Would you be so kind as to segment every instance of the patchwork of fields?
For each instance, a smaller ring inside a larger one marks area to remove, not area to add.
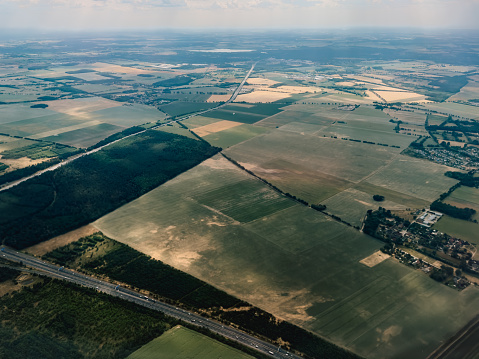
[[[0,196],[1,223],[23,223],[28,230],[23,238],[13,226],[11,238],[43,240],[48,234],[30,235],[51,219],[53,232],[98,218],[92,225],[106,235],[192,275],[224,291],[367,358],[423,358],[467,323],[478,311],[479,290],[472,285],[459,292],[380,251],[384,244],[360,231],[367,211],[382,207],[412,217],[415,210],[425,208],[459,181],[443,175],[454,168],[405,155],[407,148],[442,148],[425,125],[440,126],[450,115],[479,120],[477,100],[479,77],[471,74],[476,67],[446,65],[439,67],[427,61],[359,61],[355,64],[319,65],[309,61],[280,61],[262,59],[234,102],[116,144],[50,174],[52,179],[44,183],[32,181]],[[188,50],[188,64],[177,60],[178,52],[167,50],[147,56],[171,56],[171,63],[115,59],[110,62],[92,61],[35,65],[31,69],[24,63],[0,68],[0,174],[30,166],[57,156],[57,160],[93,145],[111,135],[134,126],[152,127],[169,117],[179,117],[212,108],[228,100],[251,64],[247,61],[205,64],[202,50]],[[189,330],[176,327],[132,354],[128,358],[249,358],[244,354]],[[443,216],[433,228],[477,244],[479,224]],[[444,202],[462,208],[474,208],[478,212],[471,219],[479,219],[479,190],[464,186],[455,190]],[[438,136],[454,145],[472,141],[465,131],[460,135],[442,129]],[[191,168],[208,154],[217,153],[203,141],[220,148],[231,161],[218,154]],[[161,138],[173,139],[169,132],[190,138],[174,137],[182,146],[166,146]],[[321,212],[300,204],[305,202],[323,206]],[[63,200],[73,211],[70,215],[58,206]],[[139,141],[148,134],[148,145],[140,150]],[[156,188],[160,176],[172,179]],[[99,158],[103,163],[92,165],[87,163]],[[270,186],[247,173],[250,170]]]
[[[387,259],[372,267],[359,263],[382,247],[381,243],[320,213],[280,196],[221,157],[216,156],[158,188],[96,221],[95,226],[107,235],[195,276],[278,316],[328,338],[368,358],[421,358],[467,322],[479,295],[474,287],[459,293],[433,281],[422,273],[406,267],[392,259]],[[264,205],[260,212],[256,204]]]

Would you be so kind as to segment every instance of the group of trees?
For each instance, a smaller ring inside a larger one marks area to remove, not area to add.
[[[179,174],[189,169],[218,152],[218,149],[205,143],[181,136],[160,131],[148,130],[143,133],[124,140],[119,145],[113,144],[98,152],[78,159],[53,171],[47,172],[0,194],[0,203],[5,214],[17,212],[19,215],[0,218],[0,236],[5,244],[21,249],[91,222],[101,216],[138,197]],[[33,198],[40,206],[35,210],[31,210]],[[17,208],[30,208],[30,211],[18,211]],[[37,191],[40,185],[43,191]]]
[[[436,200],[430,206],[431,210],[440,212],[448,215],[455,218],[466,220],[470,220],[471,216],[477,212],[473,209],[469,208],[459,208],[455,206]]]
[[[47,359],[66,358],[72,359],[93,358],[124,358],[141,346],[160,335],[167,330],[180,322],[163,314],[93,290],[64,282],[45,278],[42,283],[38,283],[31,287],[26,287],[12,295],[6,295],[0,298],[0,357],[12,359],[24,359],[43,358]]]

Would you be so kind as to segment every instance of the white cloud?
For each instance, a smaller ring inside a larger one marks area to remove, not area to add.
[[[479,0],[0,0],[0,28],[16,27],[81,28],[107,28],[202,27],[255,27],[259,28],[306,27],[310,28],[370,26],[383,27],[435,27],[478,28],[479,24],[473,16],[479,13]]]

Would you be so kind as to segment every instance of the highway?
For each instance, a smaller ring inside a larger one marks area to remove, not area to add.
[[[86,287],[93,288],[99,291],[161,312],[194,325],[207,328],[216,333],[275,358],[289,358],[299,359],[301,358],[288,352],[270,343],[261,340],[248,334],[219,322],[205,318],[195,313],[149,298],[142,294],[111,283],[99,280],[90,276],[75,272],[42,260],[38,258],[24,253],[18,252],[6,247],[0,247],[1,258],[11,261],[21,263],[26,266],[33,268],[46,276],[75,283]]]
[[[144,130],[124,137],[92,150],[72,156],[65,160],[33,174],[0,186],[0,192],[4,191],[16,186],[21,183],[49,171],[52,171],[58,168],[74,161],[80,158],[97,152],[105,147],[123,140],[132,136],[135,136],[145,132],[147,130]],[[177,122],[185,120],[195,116],[202,115],[208,112],[221,108],[234,101],[252,72],[256,64],[254,63],[239,85],[235,90],[230,98],[225,102],[217,106],[198,112],[188,115],[151,127],[151,129],[155,129],[164,126]]]

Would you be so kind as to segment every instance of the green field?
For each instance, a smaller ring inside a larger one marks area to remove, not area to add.
[[[4,124],[12,122],[24,120],[33,118],[56,114],[57,113],[48,109],[30,108],[30,104],[13,104],[11,105],[0,105],[0,124]]]
[[[226,110],[222,109],[210,111],[207,115],[209,117],[224,120],[239,122],[247,124],[253,124],[261,120],[266,117],[264,115],[246,112],[232,111]]]
[[[127,106],[119,106],[97,111],[91,113],[91,118],[95,120],[101,121],[101,122],[119,126],[129,127],[142,124],[149,122],[156,122],[162,120],[166,117],[166,114],[153,107],[144,105],[135,104]]]
[[[445,102],[441,103],[431,103],[423,106],[429,109],[436,111],[440,113],[475,119],[479,118],[478,112],[476,106],[462,104],[450,102]]]
[[[386,144],[390,146],[399,146],[403,149],[408,147],[411,142],[416,139],[416,137],[402,134],[398,134],[393,131],[393,126],[387,130],[376,130],[368,128],[355,127],[355,123],[349,122],[345,124],[332,125],[323,129],[316,133],[317,136],[321,136],[325,135],[326,137],[335,136],[339,138],[343,138],[352,139],[377,143]]]
[[[249,222],[287,208],[293,206],[295,203],[284,196],[280,195],[266,187],[258,180],[252,178],[222,186],[214,190],[202,193],[193,197],[198,203],[215,209],[239,222]]]
[[[325,337],[367,358],[423,358],[439,344],[465,324],[473,315],[479,295],[477,288],[458,292],[432,280],[422,273],[389,259],[371,268],[358,262],[378,250],[383,244],[314,210],[298,204],[261,216],[255,213],[255,208],[244,206],[245,200],[234,191],[242,186],[241,192],[255,194],[261,188],[250,177],[219,156],[215,156],[138,199],[99,219],[94,225],[107,235],[210,283],[216,287],[282,318]],[[248,223],[240,223],[225,213],[234,210],[233,216],[251,216]]]
[[[35,142],[29,145],[22,147],[8,150],[1,152],[2,158],[9,159],[18,159],[23,157],[27,157],[34,160],[36,159],[47,158],[55,157],[74,152],[78,149],[67,146],[59,144],[55,144],[44,141],[39,142]]]
[[[128,356],[127,359],[184,359],[188,358],[203,359],[220,359],[224,358],[233,359],[244,359],[252,357],[240,351],[194,331],[180,326],[176,326]]]
[[[316,123],[319,118],[314,118],[314,115],[309,112],[302,111],[296,110],[287,110],[266,118],[256,123],[256,125],[272,128],[281,127],[279,126],[285,125],[291,122]],[[324,124],[332,123],[334,120],[332,119]]]
[[[188,137],[193,139],[197,139],[190,131],[180,126],[176,123],[174,123],[170,125],[172,126],[162,126],[158,128],[157,129],[157,130],[165,132],[172,133]]]
[[[459,238],[470,242],[475,244],[479,244],[479,224],[451,217],[445,215],[432,227],[440,231]]]
[[[198,102],[175,101],[166,105],[159,106],[160,110],[166,113],[171,116],[179,116],[211,108],[218,105],[214,103]]]
[[[300,134],[276,130],[261,137],[257,137],[226,150],[225,153],[238,161],[261,167],[267,162],[280,160],[302,166],[313,172],[317,171],[332,176],[338,177],[344,180],[356,182],[361,180],[393,159],[398,149],[340,140]]]
[[[373,200],[372,195],[351,188],[334,195],[321,203],[327,206],[326,212],[333,214],[339,217],[343,220],[355,226],[360,226],[366,214],[367,210],[371,209],[373,210],[377,210],[379,206],[392,210],[405,210],[406,206],[398,204],[387,199],[381,202],[377,202]]]
[[[228,129],[202,137],[207,141],[214,146],[225,148],[235,145],[244,141],[265,133],[269,132],[268,130],[262,127],[245,124]]]
[[[85,148],[93,145],[111,135],[124,129],[125,128],[114,125],[106,123],[101,123],[101,124],[66,132],[61,133],[57,135],[45,137],[42,139],[49,141],[65,144],[76,147]]]
[[[218,119],[214,118],[206,117],[199,115],[201,116],[194,116],[182,121],[188,128],[192,128],[192,129],[214,123],[218,121]]]
[[[404,194],[431,202],[437,199],[441,193],[445,192],[458,182],[444,175],[450,168],[424,160],[412,158],[407,156],[400,155],[395,160],[372,176],[367,179],[368,183],[396,191]]]
[[[313,135],[318,133],[321,130],[326,127],[328,126],[326,125],[314,124],[302,122],[294,122],[294,121],[286,124],[278,128],[282,131],[287,131],[296,133],[301,134],[309,134]],[[256,125],[260,125],[262,124],[258,124]]]
[[[233,105],[228,105],[222,108],[226,111],[241,112],[257,114],[261,115],[270,116],[275,114],[281,111],[281,108],[285,105],[272,103],[273,104],[264,104],[258,103],[260,104],[250,104],[247,106],[242,105],[244,104],[238,105],[239,104]]]
[[[462,186],[453,191],[444,201],[444,202],[455,206],[461,208],[471,208],[476,210],[476,213],[470,218],[478,220],[479,218],[479,189],[471,187]]]
[[[0,125],[0,132],[20,136],[30,136],[53,130],[61,129],[65,127],[74,126],[78,125],[84,122],[88,122],[90,120],[82,120],[70,115],[56,113],[58,114],[43,116],[7,123],[9,124]]]

